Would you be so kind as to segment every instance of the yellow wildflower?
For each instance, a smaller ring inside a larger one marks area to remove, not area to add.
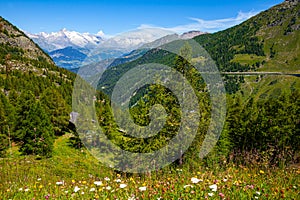
[[[262,170],[259,171],[260,174],[264,174],[265,172]]]

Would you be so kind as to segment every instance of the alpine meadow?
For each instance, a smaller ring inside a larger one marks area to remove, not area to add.
[[[86,34],[82,36],[88,43],[83,48],[68,41],[71,46],[58,48],[57,44],[50,40],[52,36],[28,34],[0,16],[0,199],[32,199],[124,199],[128,200],[155,199],[300,199],[300,0],[286,0],[281,3],[261,12],[237,25],[212,33],[193,31],[182,34],[170,34],[166,30],[160,31],[161,37],[145,40],[143,45],[117,49],[112,46],[123,39],[103,38]],[[66,34],[55,42],[60,42],[71,34],[64,30],[59,34]],[[152,72],[148,65],[158,69],[146,78],[140,77]],[[138,88],[137,84],[143,81],[147,83]],[[176,84],[176,91],[172,87]]]

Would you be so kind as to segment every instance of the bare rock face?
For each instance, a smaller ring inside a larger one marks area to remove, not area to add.
[[[51,58],[41,50],[39,46],[38,46],[29,38],[21,31],[17,28],[1,17],[0,18],[0,45],[6,45],[20,49],[23,51],[23,57],[35,60],[42,59],[48,62],[49,63],[54,64]]]
[[[198,31],[194,30],[196,31],[191,31],[184,33],[180,36],[182,40],[183,39],[190,39],[203,34],[208,34],[205,32]]]
[[[292,4],[290,5],[295,5],[300,2],[300,0],[285,0],[285,3]]]

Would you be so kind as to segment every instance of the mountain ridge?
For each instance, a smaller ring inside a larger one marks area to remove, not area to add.
[[[204,34],[192,38],[201,45],[209,54],[216,64],[220,72],[240,72],[257,71],[295,73],[299,72],[300,59],[300,27],[300,6],[299,1],[286,1],[282,3],[262,12],[242,23],[228,29],[211,34]],[[170,54],[153,49],[148,52],[140,58],[134,61],[114,67],[105,71],[99,84],[99,89],[104,88],[109,95],[114,85],[114,81],[118,80],[121,76],[137,64],[142,64],[155,61],[164,62],[160,64],[166,64],[167,60],[174,60]],[[236,93],[244,82],[244,77],[223,75],[226,88],[229,93]],[[287,31],[292,32],[287,34]],[[172,65],[174,63],[167,63]]]
[[[176,39],[182,38],[183,39],[188,39],[198,35],[205,34],[204,32],[193,30],[179,35],[167,30],[158,28],[143,28],[125,32],[109,38],[101,37],[99,34],[81,33],[74,31],[70,31],[63,29],[58,32],[47,33],[43,32],[36,34],[26,33],[30,37],[38,44],[46,51],[47,51],[58,66],[70,69],[78,68],[84,65],[91,64],[107,59],[114,59],[119,57],[136,49],[143,48],[143,46],[148,46],[152,43],[160,39],[172,37],[172,35],[176,35]],[[70,56],[75,57],[70,54],[68,47],[72,47],[75,54],[85,54],[86,59],[76,59],[70,60]],[[58,60],[57,55],[58,50],[61,54]]]

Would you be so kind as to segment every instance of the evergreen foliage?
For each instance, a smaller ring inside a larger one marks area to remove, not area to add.
[[[40,102],[35,102],[30,108],[28,112],[23,115],[24,119],[19,124],[21,128],[19,132],[22,136],[22,143],[20,149],[21,152],[26,155],[31,154],[48,157],[51,156],[54,140],[54,134],[51,122],[49,117],[43,108]]]

